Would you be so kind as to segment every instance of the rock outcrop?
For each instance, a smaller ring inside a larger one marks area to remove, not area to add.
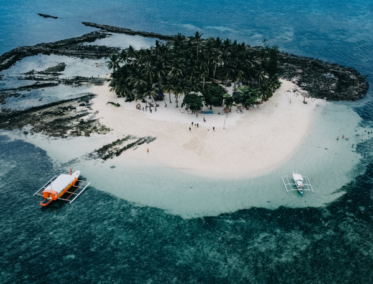
[[[34,84],[18,87],[16,88],[2,89],[1,92],[8,91],[17,91],[37,89],[45,88],[50,87],[54,87],[59,85],[59,82],[53,82],[47,81],[49,82],[42,82],[44,83],[36,82]]]
[[[284,52],[280,52],[278,58],[278,68],[279,74],[283,79],[290,80],[297,84],[300,88],[307,91],[310,97],[324,99],[331,101],[339,101],[344,100],[353,101],[361,99],[365,96],[369,88],[369,84],[366,79],[367,76],[363,76],[355,69],[350,67],[346,67],[333,63],[325,62],[317,59],[289,54]],[[248,45],[247,48],[251,49],[253,53],[257,53],[264,48],[259,46],[252,47]]]
[[[94,23],[86,22],[82,22],[84,25],[96,28],[98,28],[105,31],[116,33],[121,33],[131,35],[139,35],[144,37],[157,38],[161,40],[174,40],[174,36],[163,35],[158,33],[147,32],[143,31],[134,31],[130,29],[117,27],[108,25],[102,25]]]
[[[88,94],[79,98],[56,102],[41,106],[31,108],[21,111],[16,110],[4,109],[0,112],[0,129],[12,130],[15,129],[21,129],[26,126],[32,127],[30,133],[41,133],[56,137],[79,136],[89,136],[94,133],[101,134],[105,134],[111,130],[109,128],[99,123],[98,119],[95,118],[95,114],[89,112],[91,104],[88,102],[95,96],[92,94]]]
[[[362,76],[356,69],[322,61],[315,59],[306,57],[302,57],[286,53],[280,52],[278,60],[280,76],[286,79],[295,81],[301,88],[307,91],[311,97],[327,99],[332,101],[345,100],[357,100],[363,98],[366,94],[369,88],[369,84],[366,79],[366,76]],[[84,25],[98,28],[108,32],[97,31],[78,37],[50,43],[44,43],[29,47],[18,47],[0,56],[0,71],[7,69],[17,61],[25,57],[40,54],[44,54],[48,55],[53,54],[82,58],[97,59],[110,56],[109,55],[117,52],[121,49],[113,47],[84,45],[81,44],[85,42],[90,42],[110,36],[107,32],[120,33],[156,38],[163,40],[173,40],[174,36],[163,35],[156,33],[152,33],[140,31],[133,31],[129,29],[86,22],[83,22]],[[246,46],[254,52],[259,52],[262,47],[254,47]],[[62,65],[56,68],[61,69]]]
[[[4,70],[12,66],[16,62],[26,57],[41,54],[49,55],[52,54],[63,55],[80,58],[98,59],[109,56],[111,54],[119,51],[119,48],[102,46],[81,45],[85,42],[93,42],[98,39],[109,37],[112,34],[96,31],[82,36],[50,43],[43,43],[32,46],[19,47],[7,52],[0,56],[0,71]]]
[[[356,69],[350,67],[346,67],[336,64],[324,62],[316,59],[298,56],[285,53],[280,53],[279,58],[279,70],[282,77],[289,80],[294,80],[302,89],[307,91],[311,97],[325,99],[331,101],[349,100],[353,101],[361,99],[365,96],[369,88],[369,84],[366,80],[366,76],[362,76]]]
[[[47,14],[38,13],[38,15],[45,18],[49,18],[58,19],[58,17],[49,15]]]
[[[149,144],[155,140],[156,140],[156,137],[149,136],[143,137],[138,137],[129,135],[125,137],[125,138],[117,140],[100,148],[89,155],[90,158],[100,158],[104,160],[118,156],[123,152],[130,149],[134,149],[134,150],[139,146],[145,143]]]

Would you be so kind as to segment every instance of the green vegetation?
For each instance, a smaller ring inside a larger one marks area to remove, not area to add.
[[[238,88],[239,92],[239,96],[234,99],[234,102],[242,104],[245,107],[257,103],[258,100],[261,96],[262,95],[261,90],[260,88],[251,88],[247,86],[243,86],[243,87]]]
[[[270,46],[264,40],[264,48],[254,51],[242,43],[233,42],[228,39],[223,41],[219,38],[202,39],[202,34],[197,32],[194,36],[188,37],[178,34],[173,41],[165,43],[157,41],[155,46],[148,49],[135,50],[132,46],[123,50],[118,54],[112,54],[107,62],[108,68],[113,70],[110,84],[111,90],[116,92],[118,97],[125,97],[126,101],[141,100],[147,98],[153,98],[158,93],[165,92],[169,94],[169,102],[172,103],[171,94],[175,97],[176,108],[179,104],[179,98],[184,96],[184,100],[182,105],[193,111],[197,111],[203,106],[201,102],[210,107],[223,105],[223,101],[228,108],[233,105],[233,99],[227,94],[227,90],[222,86],[229,86],[233,83],[239,83],[243,85],[239,90],[240,95],[234,99],[234,103],[240,103],[246,106],[255,103],[259,97],[266,101],[280,85],[277,74],[277,66],[278,46]],[[197,95],[199,92],[202,96]]]
[[[228,94],[225,94],[224,97],[224,103],[227,108],[231,108],[231,106],[232,106],[234,102],[234,98]]]
[[[224,99],[224,95],[226,94],[226,90],[222,87],[219,85],[212,85],[202,90],[202,94],[204,98],[204,101],[206,106],[210,106],[210,109],[212,109],[212,106],[218,107],[223,105],[222,104]]]
[[[106,104],[111,104],[117,107],[121,106],[120,105],[119,103],[109,102]]]
[[[188,93],[190,94],[185,95],[183,102],[181,106],[184,107],[185,105],[186,110],[191,110],[193,113],[203,108],[203,97],[193,93]]]

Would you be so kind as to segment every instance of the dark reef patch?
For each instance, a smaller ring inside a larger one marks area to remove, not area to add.
[[[4,108],[0,114],[0,129],[12,130],[15,129],[21,129],[27,126],[31,126],[30,134],[37,133],[42,133],[54,137],[81,136],[85,136],[89,137],[92,133],[105,134],[111,130],[98,122],[98,119],[95,119],[95,114],[91,114],[88,110],[90,106],[89,102],[95,95],[89,94],[76,99],[67,100],[32,108],[22,111],[12,111]],[[85,102],[84,106],[81,106],[82,102]]]
[[[0,71],[4,70],[10,67],[18,61],[26,57],[41,54],[49,55],[52,54],[69,56],[71,57],[95,59],[104,58],[111,54],[119,51],[119,48],[102,46],[81,45],[85,42],[93,42],[98,39],[109,37],[109,33],[95,31],[82,36],[50,43],[43,43],[32,46],[19,47],[7,52],[0,56]]]
[[[152,142],[157,139],[154,137],[148,136],[140,138],[133,136],[129,135],[122,139],[119,139],[109,144],[105,145],[94,152],[94,153],[90,154],[91,157],[96,155],[100,158],[104,160],[118,156],[123,152],[129,149],[134,148],[143,144],[146,143],[148,144]],[[134,141],[129,141],[131,140],[136,140]]]
[[[279,53],[279,67],[281,76],[289,81],[296,77],[297,84],[303,89],[309,92],[311,97],[325,99],[332,101],[348,100],[353,101],[361,99],[367,94],[369,88],[369,84],[366,79],[366,76],[362,76],[356,69],[350,67],[346,67],[336,64],[324,62],[316,59],[298,56],[285,53]]]
[[[157,38],[163,40],[173,40],[174,36],[163,35],[158,33],[147,32],[143,31],[134,31],[130,29],[117,27],[108,25],[102,25],[94,23],[88,22],[82,22],[84,25],[96,28],[109,32],[117,33],[121,33],[129,35],[139,35],[144,37]]]
[[[38,13],[38,15],[45,18],[49,18],[58,19],[58,17],[49,15],[47,14]]]

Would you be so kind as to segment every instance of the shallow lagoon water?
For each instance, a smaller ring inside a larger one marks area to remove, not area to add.
[[[240,283],[244,282],[261,283],[310,283],[317,282],[340,283],[369,282],[371,275],[372,256],[371,216],[373,212],[371,205],[373,169],[369,155],[363,158],[367,166],[366,171],[347,186],[345,195],[328,206],[320,208],[291,208],[281,207],[271,210],[258,207],[217,216],[185,219],[149,206],[140,206],[116,197],[97,189],[93,186],[83,194],[75,204],[56,203],[46,210],[41,209],[31,196],[35,189],[45,182],[44,175],[49,176],[59,173],[45,151],[21,140],[10,140],[4,136],[0,136],[0,146],[2,150],[0,155],[2,207],[0,214],[0,235],[3,244],[0,248],[2,269],[1,283],[41,283],[50,282],[69,283],[84,283],[88,282],[119,283],[126,281],[133,283],[155,282],[160,283]],[[371,151],[371,146],[364,142],[360,149]]]
[[[365,99],[351,103],[331,103],[320,109],[310,136],[291,158],[278,169],[260,177],[249,179],[213,180],[143,162],[128,161],[126,165],[117,165],[114,161],[86,161],[81,157],[95,147],[84,138],[62,142],[39,136],[25,138],[18,132],[0,132],[0,238],[2,245],[0,249],[0,283],[84,283],[91,282],[116,283],[371,283],[373,262],[372,211],[373,188],[372,139],[366,134],[372,126],[372,94],[371,90]],[[352,66],[363,74],[372,75],[372,46],[373,7],[368,0],[318,2],[290,1],[224,2],[196,1],[180,2],[154,1],[89,1],[84,5],[71,1],[46,2],[2,1],[0,27],[0,54],[21,45],[32,45],[81,35],[96,29],[81,25],[82,20],[168,34],[192,34],[198,29],[206,35],[234,38],[258,46],[265,37],[285,51]],[[95,183],[73,204],[58,203],[43,211],[32,194],[50,177],[63,171],[71,164],[75,167],[86,166],[84,176]],[[307,194],[303,197],[285,192],[280,177],[291,172],[295,166],[310,177],[316,194]],[[66,68],[65,77],[91,70],[91,66],[73,59],[74,69]],[[40,12],[59,16],[59,20],[47,19],[36,16]],[[33,58],[27,58],[16,64],[29,61],[31,66],[39,62]],[[335,141],[336,136],[349,136],[349,141]],[[57,57],[50,64],[70,59]],[[66,157],[64,149],[69,146],[72,154]],[[47,56],[40,67],[49,67]],[[105,138],[97,137],[88,140],[104,142]],[[65,92],[56,95],[68,96],[74,91]],[[77,156],[81,160],[72,162]],[[121,167],[128,169],[124,174]]]
[[[295,208],[300,207],[316,207],[325,206],[345,193],[341,188],[365,170],[360,164],[362,156],[356,150],[357,146],[365,141],[369,141],[373,135],[368,135],[372,128],[360,126],[362,120],[354,111],[343,103],[327,103],[316,108],[314,125],[310,134],[289,160],[275,169],[259,176],[236,178],[213,178],[198,176],[179,169],[170,168],[149,161],[128,159],[119,161],[115,159],[105,161],[88,159],[88,155],[100,146],[107,144],[119,138],[112,134],[101,136],[63,139],[57,138],[49,138],[42,135],[26,135],[18,131],[13,131],[13,136],[21,138],[45,150],[54,162],[56,168],[66,171],[67,167],[84,169],[84,174],[96,187],[129,201],[166,210],[167,212],[187,218],[214,216],[221,214],[254,207],[262,207],[272,209],[276,209],[282,206]],[[315,192],[306,192],[304,197],[299,196],[296,191],[287,193],[282,182],[282,176],[289,175],[295,170],[309,177]],[[146,146],[142,145],[136,151],[146,151]],[[348,140],[342,139],[343,134]],[[338,135],[340,140],[335,140]]]

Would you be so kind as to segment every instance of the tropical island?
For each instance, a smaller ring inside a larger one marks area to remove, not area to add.
[[[41,54],[46,55],[63,56],[87,60],[95,70],[100,69],[102,73],[112,70],[111,75],[62,77],[66,69],[70,68],[63,58],[52,64],[47,64],[44,69],[27,70],[17,75],[17,86],[3,88],[0,93],[0,128],[8,130],[19,129],[26,135],[41,133],[48,136],[64,138],[82,136],[103,137],[89,156],[106,160],[112,158],[120,160],[141,159],[198,174],[218,176],[243,176],[260,174],[283,164],[305,140],[311,131],[317,109],[328,101],[357,100],[364,97],[369,86],[364,76],[354,69],[331,63],[281,52],[278,47],[265,41],[261,47],[254,47],[228,39],[204,38],[197,32],[192,36],[186,37],[180,34],[175,36],[152,33],[90,23],[83,24],[101,29],[78,37],[54,42],[16,48],[0,56],[0,72],[10,68],[23,58]],[[34,91],[62,86],[77,87],[92,86],[91,92],[49,103],[39,98],[38,105],[23,109],[8,108],[8,100],[21,101]],[[112,36],[113,33],[132,35],[154,38],[154,47],[135,49],[131,45],[126,48],[89,44]],[[9,77],[2,74],[3,82],[7,82]]]
[[[131,45],[117,54],[112,54],[107,62],[108,69],[113,69],[110,86],[117,96],[126,98],[126,101],[140,100],[144,102],[146,98],[157,100],[163,99],[163,92],[169,93],[169,103],[172,103],[171,93],[175,96],[176,107],[179,107],[179,97],[184,96],[182,106],[194,113],[202,109],[203,105],[211,107],[220,107],[225,104],[225,111],[229,112],[233,104],[248,108],[260,99],[266,102],[281,85],[278,76],[277,68],[278,56],[278,46],[270,46],[264,40],[264,47],[259,53],[255,53],[246,47],[245,43],[217,38],[201,39],[202,35],[197,31],[194,36],[188,37],[178,34],[173,41],[162,43],[157,40],[155,46],[148,49],[135,50]],[[224,86],[229,87],[234,84],[234,91],[233,96],[228,94]]]

